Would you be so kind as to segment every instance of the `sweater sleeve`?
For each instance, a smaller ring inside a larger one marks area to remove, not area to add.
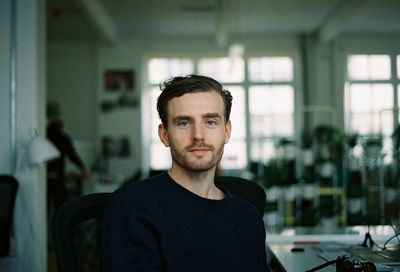
[[[101,271],[105,272],[114,271],[112,272],[133,271],[161,271],[161,263],[158,234],[157,229],[151,219],[145,211],[140,202],[129,199],[115,203],[111,203],[106,208],[103,220],[102,241],[101,250],[102,248]]]
[[[61,137],[63,138],[63,143],[64,152],[67,156],[77,167],[81,169],[84,165],[82,161],[74,148],[72,140],[69,135],[65,134],[64,133]]]

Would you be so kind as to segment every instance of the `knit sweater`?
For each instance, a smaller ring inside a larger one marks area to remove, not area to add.
[[[103,219],[101,263],[102,271],[154,271],[177,272],[216,271],[220,272],[267,271],[265,243],[265,231],[262,219],[255,207],[244,200],[230,193],[224,188],[219,188],[225,192],[225,197],[221,200],[212,200],[200,197],[176,183],[167,173],[143,181],[127,185],[114,192],[110,201],[106,207]]]

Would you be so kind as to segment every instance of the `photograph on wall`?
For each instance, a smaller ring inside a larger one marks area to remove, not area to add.
[[[116,103],[112,100],[105,100],[101,102],[100,107],[102,112],[105,113],[111,112],[111,111],[115,109],[116,105]]]
[[[102,141],[102,153],[104,158],[123,157],[129,157],[131,154],[131,146],[129,138],[126,136],[117,137],[109,136],[103,136]]]
[[[106,113],[108,113],[118,109],[127,108],[134,108],[138,106],[139,102],[137,97],[133,94],[126,94],[126,93],[119,96],[116,99],[112,100],[108,99],[100,102],[100,106],[101,112]]]
[[[104,74],[104,87],[106,91],[111,92],[118,92],[133,91],[134,87],[134,72],[131,70],[107,70]]]

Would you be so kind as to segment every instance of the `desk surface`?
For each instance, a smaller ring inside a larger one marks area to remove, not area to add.
[[[325,260],[318,256],[318,250],[314,249],[312,245],[305,244],[299,245],[295,245],[292,243],[288,243],[284,244],[270,244],[269,247],[277,261],[279,262],[283,270],[289,272],[303,272],[310,269],[322,264],[326,262]],[[336,268],[334,264],[320,270],[322,272],[336,272]],[[292,252],[291,249],[295,247],[299,247],[304,248],[304,251],[298,252]],[[400,272],[400,266],[392,266],[394,272]]]

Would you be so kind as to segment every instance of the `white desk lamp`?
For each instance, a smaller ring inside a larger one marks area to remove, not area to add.
[[[61,154],[54,144],[44,137],[39,136],[36,130],[32,127],[30,134],[31,138],[27,146],[23,149],[21,154],[18,159],[15,171],[14,176],[18,176],[18,172],[20,169],[20,165],[23,161],[27,162],[25,166],[30,170],[34,167],[40,166],[54,159],[58,158]],[[19,191],[20,196],[16,200],[21,202],[23,207],[21,217],[24,223],[27,223],[27,230],[31,232],[32,239],[36,239],[37,235],[37,230],[32,223],[37,219],[34,219],[32,214],[28,213],[30,204],[37,200],[32,200],[32,195],[29,190],[34,190],[35,185],[29,180],[30,174],[27,176],[21,176],[19,179],[20,187]],[[15,255],[21,254],[20,251],[22,247],[22,241],[19,240],[14,242],[13,250]],[[39,259],[39,266],[42,267],[44,266]]]
[[[57,158],[61,155],[58,149],[47,139],[43,137],[37,135],[36,129],[32,129],[31,134],[32,138],[27,148],[28,161],[30,166],[38,166],[43,164],[49,161]]]

